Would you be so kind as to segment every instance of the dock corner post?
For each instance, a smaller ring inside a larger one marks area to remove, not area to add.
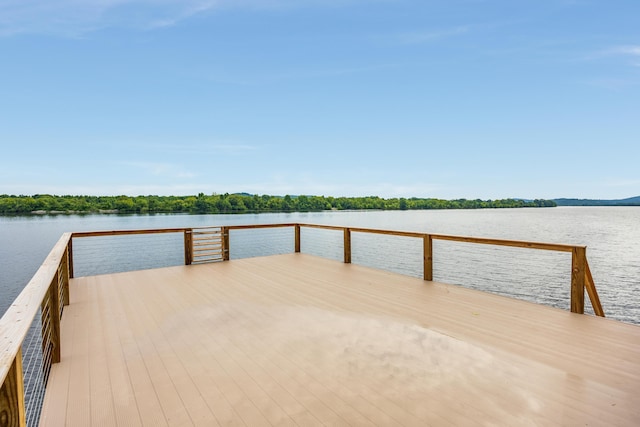
[[[423,237],[423,272],[425,281],[433,281],[433,253],[432,236],[429,234],[425,234]]]
[[[586,265],[586,247],[579,247],[577,246],[573,248],[572,255],[571,293],[571,312],[575,313],[584,314],[584,308]]]
[[[351,263],[351,230],[348,228],[344,228],[344,263]]]
[[[192,229],[184,229],[184,249],[185,265],[191,265],[193,260],[193,246],[192,233]]]
[[[230,230],[229,227],[222,227],[222,245],[223,257],[223,261],[229,261],[230,259],[230,243],[229,234]]]
[[[24,385],[21,350],[20,347],[0,389],[0,421],[2,425],[19,426],[26,426],[26,420],[24,394]]]
[[[296,253],[302,252],[301,251],[301,229],[300,224],[295,224],[294,226],[295,234],[295,238],[294,249]]]

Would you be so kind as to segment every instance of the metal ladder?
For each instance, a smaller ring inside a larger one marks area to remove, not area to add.
[[[221,227],[200,227],[192,229],[192,263],[197,264],[222,261],[224,260],[223,231]]]

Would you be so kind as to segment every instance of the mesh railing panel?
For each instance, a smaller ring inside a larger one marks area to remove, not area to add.
[[[301,227],[301,252],[304,253],[341,261],[343,260],[343,231],[339,230],[321,229],[317,228]]]
[[[386,270],[411,276],[421,278],[423,277],[422,253],[423,251],[423,240],[419,238],[351,232],[352,263]]]
[[[184,265],[184,237],[183,232],[175,233],[109,236],[74,238],[73,242],[74,248],[74,277],[103,274],[180,265]]]
[[[295,232],[293,227],[279,227],[277,228],[239,229],[231,229],[229,235],[230,259],[236,259],[290,253],[294,252],[294,236]]]
[[[29,427],[38,425],[45,393],[46,384],[50,370],[51,362],[51,350],[50,345],[46,353],[43,357],[42,316],[40,311],[34,319],[27,335],[22,345],[22,357],[24,381],[25,407],[26,423]]]
[[[446,283],[456,284],[475,289],[553,306],[559,308],[566,309],[570,296],[571,270],[571,253],[477,244],[434,240],[433,244],[434,272],[434,280]]]

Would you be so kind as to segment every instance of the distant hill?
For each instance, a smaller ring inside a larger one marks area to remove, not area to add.
[[[554,200],[558,206],[640,206],[640,196],[633,197],[624,199],[604,200],[596,199],[578,199],[566,198],[554,199]]]

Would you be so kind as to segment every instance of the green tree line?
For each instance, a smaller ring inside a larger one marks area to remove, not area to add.
[[[549,207],[556,207],[555,201],[538,199],[531,201],[516,199],[484,200],[477,199],[473,200],[462,199],[446,200],[431,198],[381,198],[376,196],[358,197],[293,196],[289,195],[283,196],[236,194],[215,194],[207,195],[201,193],[197,195],[185,196],[159,196],[155,195],[141,196],[83,196],[38,194],[29,196],[23,195],[0,195],[0,215],[76,213],[192,213],[196,214],[213,213],[301,212],[331,210],[406,210],[429,209],[470,209],[493,208]]]

